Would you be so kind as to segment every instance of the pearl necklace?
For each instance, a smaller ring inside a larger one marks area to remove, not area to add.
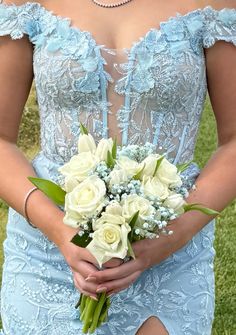
[[[128,3],[132,1],[133,0],[123,0],[117,3],[107,4],[102,3],[96,0],[92,0],[93,3],[101,7],[106,8],[112,8],[120,6]]]

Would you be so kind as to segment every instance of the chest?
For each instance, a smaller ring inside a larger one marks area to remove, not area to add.
[[[148,31],[153,28],[159,29],[161,23],[167,21],[178,13],[185,13],[191,11],[193,7],[192,1],[188,1],[188,8],[186,4],[181,9],[181,3],[174,1],[145,0],[145,1],[132,0],[127,4],[114,8],[103,8],[94,4],[92,0],[71,2],[65,0],[56,2],[48,0],[46,4],[48,10],[60,16],[62,12],[64,17],[71,18],[71,26],[76,27],[83,31],[89,31],[98,44],[104,45],[108,48],[115,49],[131,48],[134,42],[145,36]]]

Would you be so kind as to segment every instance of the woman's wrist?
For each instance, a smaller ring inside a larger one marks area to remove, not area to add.
[[[32,224],[40,230],[54,243],[60,248],[66,243],[70,241],[77,232],[79,228],[73,228],[63,223],[63,220],[65,213],[50,200],[41,192],[35,192],[31,194],[28,200],[27,207],[27,211],[28,217]]]
[[[151,240],[147,240],[144,247],[147,250],[145,251],[146,257],[146,268],[153,266],[158,264],[166,259],[174,253],[184,247],[193,237],[204,225],[200,226],[195,224],[194,213],[186,213],[177,219],[173,220],[169,226],[168,229],[173,231],[173,234],[168,236],[164,235],[160,235],[159,238]]]

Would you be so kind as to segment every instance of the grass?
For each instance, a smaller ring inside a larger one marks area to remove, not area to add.
[[[236,203],[235,201],[223,211],[221,218],[217,220],[217,225],[215,243],[216,252],[215,265],[216,287],[216,303],[215,318],[212,335],[236,335],[236,283],[235,279],[236,267],[235,257],[236,251],[236,246],[235,242],[236,238]],[[37,112],[37,107],[33,91],[29,98],[25,109],[19,136],[19,146],[25,153],[28,158],[33,157],[37,151],[39,140],[39,120]],[[207,99],[202,119],[196,148],[195,159],[201,167],[205,164],[216,147],[216,130],[214,116],[209,102]],[[0,202],[0,222],[1,226],[0,233],[0,265],[3,262],[2,243],[5,238],[5,227],[7,216],[7,207],[4,203]]]

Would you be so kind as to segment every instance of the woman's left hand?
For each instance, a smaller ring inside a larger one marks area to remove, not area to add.
[[[151,257],[150,257],[148,245],[151,241],[146,239],[146,240],[139,241],[132,244],[132,247],[136,257],[136,259],[132,259],[129,261],[118,266],[110,268],[106,268],[102,270],[95,273],[91,273],[86,280],[88,281],[91,277],[91,281],[95,281],[99,284],[97,289],[97,293],[106,291],[108,295],[116,293],[127,288],[137,280],[141,273],[151,266]]]
[[[97,293],[106,291],[108,295],[116,293],[127,288],[136,281],[141,274],[147,269],[162,262],[179,249],[184,246],[187,242],[194,234],[188,234],[183,220],[176,219],[172,221],[171,227],[174,232],[173,235],[166,236],[162,235],[157,239],[146,239],[133,243],[132,247],[136,258],[117,266],[110,268],[106,268],[110,261],[105,264],[106,269],[92,273],[85,280],[98,283],[97,289]],[[189,227],[188,220],[186,221],[187,227]]]

